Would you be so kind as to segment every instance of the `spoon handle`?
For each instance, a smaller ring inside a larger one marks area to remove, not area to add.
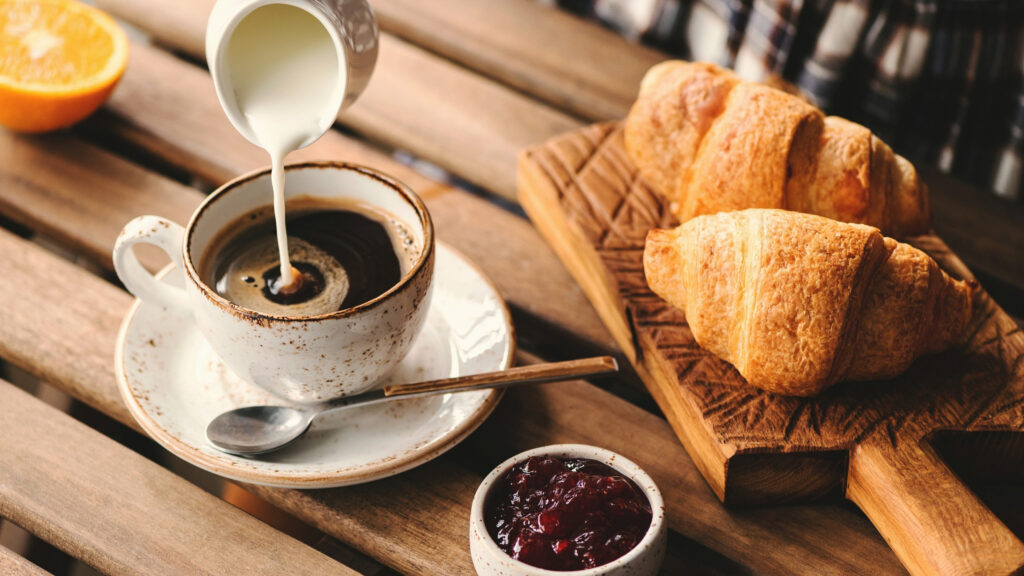
[[[617,361],[609,355],[584,359],[522,366],[500,371],[409,384],[391,385],[353,396],[340,398],[324,404],[311,415],[313,428],[328,427],[339,418],[343,418],[346,409],[352,406],[374,404],[387,401],[392,398],[410,398],[434,395],[438,393],[507,387],[520,384],[551,382],[589,376],[607,375],[618,371]]]
[[[409,384],[383,386],[384,397],[395,397],[451,391],[463,391],[490,388],[501,388],[516,384],[543,383],[592,376],[606,375],[616,372],[618,368],[616,360],[611,355],[551,363],[545,363],[516,367],[501,371]]]

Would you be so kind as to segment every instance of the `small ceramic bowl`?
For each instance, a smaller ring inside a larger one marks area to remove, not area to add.
[[[633,462],[611,451],[593,446],[574,444],[561,444],[542,447],[523,452],[501,463],[483,480],[475,494],[472,504],[469,531],[471,556],[477,573],[482,576],[651,576],[658,573],[664,557],[667,537],[667,527],[664,504],[660,491],[649,476]],[[642,540],[632,550],[608,564],[584,570],[572,571],[554,571],[535,567],[512,558],[499,548],[488,532],[484,517],[485,502],[492,487],[513,465],[533,456],[548,456],[558,458],[588,458],[605,464],[621,473],[642,489],[650,504],[653,513],[651,525]]]

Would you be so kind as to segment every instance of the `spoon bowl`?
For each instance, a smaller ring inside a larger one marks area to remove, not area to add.
[[[305,433],[317,412],[282,406],[267,406],[244,407],[220,414],[209,423],[206,432],[207,438],[217,448],[228,453],[245,456],[262,454],[282,448],[294,441]]]

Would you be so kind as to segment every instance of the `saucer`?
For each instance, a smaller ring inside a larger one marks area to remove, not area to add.
[[[331,429],[312,429],[287,448],[253,459],[230,455],[213,448],[204,437],[207,424],[221,412],[244,406],[289,403],[239,378],[226,367],[198,331],[191,316],[136,300],[122,324],[116,347],[115,366],[120,392],[131,414],[151,437],[172,453],[197,466],[222,476],[247,483],[296,488],[323,488],[357,484],[391,476],[427,462],[450,449],[478,427],[493,410],[501,396],[500,390],[461,392],[352,408],[345,425]],[[475,266],[453,249],[438,241],[430,308],[426,321],[409,354],[382,384],[414,382],[500,370],[510,367],[514,351],[514,334],[508,309],[495,286]],[[179,286],[184,280],[169,267],[160,273],[164,281]]]

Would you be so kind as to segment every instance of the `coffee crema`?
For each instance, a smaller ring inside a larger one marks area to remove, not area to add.
[[[289,253],[297,282],[282,282],[273,206],[266,205],[237,218],[213,239],[202,255],[199,268],[200,278],[218,294],[238,306],[261,313],[283,316],[312,316],[348,309],[376,298],[397,284],[412,265],[419,253],[416,243],[404,224],[380,210],[351,200],[335,200],[304,197],[289,201],[286,207]]]

